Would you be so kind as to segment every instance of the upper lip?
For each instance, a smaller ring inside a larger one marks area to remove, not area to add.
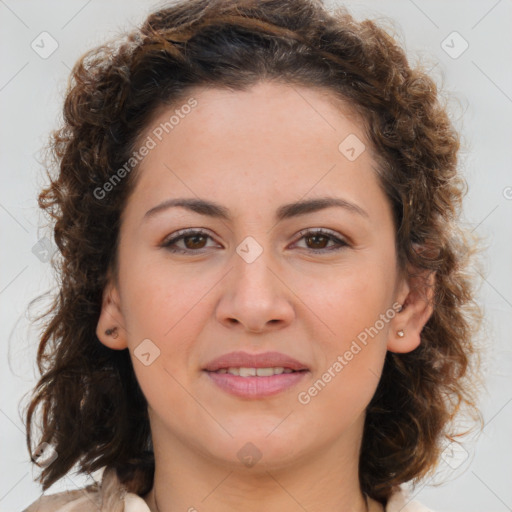
[[[253,368],[260,368],[279,367],[288,368],[297,371],[304,370],[308,370],[307,366],[295,359],[282,353],[276,352],[267,352],[256,354],[252,354],[241,351],[235,351],[221,356],[209,362],[203,369],[207,371],[216,371],[222,368],[238,367]]]

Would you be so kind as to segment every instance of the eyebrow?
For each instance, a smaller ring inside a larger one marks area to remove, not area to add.
[[[280,221],[334,207],[340,207],[352,213],[360,216],[369,219],[368,213],[358,205],[341,198],[327,197],[314,198],[316,199],[302,200],[296,202],[283,205],[279,207],[276,213],[275,221]],[[229,221],[232,217],[229,210],[225,207],[216,203],[206,200],[194,198],[175,198],[166,200],[147,211],[142,220],[146,221],[160,213],[172,207],[180,207],[202,215]]]

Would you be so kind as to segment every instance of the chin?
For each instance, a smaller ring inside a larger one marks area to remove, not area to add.
[[[229,466],[231,470],[249,469],[253,471],[282,469],[292,464],[300,456],[299,447],[299,442],[304,443],[304,438],[295,438],[284,430],[278,435],[275,427],[278,423],[274,422],[272,428],[263,430],[244,428],[239,430],[235,429],[229,430],[234,438],[226,438],[208,443],[211,455]],[[215,451],[211,450],[211,446],[215,446]],[[300,445],[301,452],[305,447]]]

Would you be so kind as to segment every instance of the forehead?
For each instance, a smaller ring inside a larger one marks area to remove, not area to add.
[[[359,197],[362,202],[375,203],[375,195],[380,191],[362,120],[356,113],[329,91],[287,84],[262,82],[244,91],[198,87],[189,90],[187,95],[172,106],[161,106],[140,138],[140,143],[151,138],[155,144],[139,165],[136,191],[138,202],[150,207],[163,200],[174,197],[207,197],[213,194],[222,202],[245,204],[272,205],[274,200],[285,203],[307,195],[324,195],[338,191],[347,199]]]
[[[231,153],[239,152],[243,158],[249,159],[253,152],[262,152],[264,142],[269,150],[278,145],[283,149],[291,148],[298,154],[298,144],[305,146],[314,157],[324,149],[338,149],[338,143],[347,135],[355,133],[362,141],[365,137],[362,118],[348,102],[343,100],[326,88],[301,86],[287,83],[263,81],[241,91],[224,88],[197,86],[191,88],[171,105],[161,105],[156,111],[141,138],[152,135],[158,145],[162,142],[169,147],[179,151],[184,142],[195,146],[196,152],[187,156],[192,157],[199,151],[217,147],[225,150],[232,149]],[[234,143],[239,142],[238,149]]]

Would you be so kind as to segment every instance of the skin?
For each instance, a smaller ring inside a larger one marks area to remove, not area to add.
[[[391,205],[380,187],[361,120],[323,90],[262,81],[245,92],[197,88],[190,92],[199,104],[142,160],[135,188],[123,212],[120,233],[118,280],[111,279],[105,290],[96,335],[110,349],[129,349],[138,381],[147,399],[156,463],[154,487],[144,498],[150,509],[156,512],[155,489],[160,512],[246,510],[255,512],[367,510],[358,480],[358,464],[365,410],[375,392],[387,351],[408,352],[419,346],[421,330],[431,314],[430,292],[398,272]],[[251,352],[280,351],[308,365],[310,371],[298,386],[264,399],[239,399],[220,390],[201,369],[211,359],[235,350]],[[306,406],[296,396],[318,380],[365,328],[369,328],[396,303],[405,305]],[[282,204],[325,196],[343,198],[366,210],[368,218],[337,206],[276,222],[273,215]],[[168,198],[198,198],[212,200],[231,210],[231,221],[213,218],[181,208],[169,208],[144,221],[144,213]],[[174,233],[185,228],[202,229],[212,238],[176,242],[187,254],[175,254],[161,245]],[[337,149],[349,134],[355,134],[368,148],[353,162]],[[235,250],[247,235],[253,237],[264,250],[256,260],[248,264]],[[329,253],[336,240],[300,236],[301,229],[325,228],[350,245]],[[149,339],[161,352],[147,367],[133,353],[143,339]],[[242,464],[236,453],[250,441],[262,456],[252,468]],[[154,118],[141,140],[176,110],[166,107]],[[368,500],[370,511],[384,510],[377,501]],[[119,337],[106,336],[105,330],[117,326]],[[395,333],[402,328],[406,333],[402,339]]]

